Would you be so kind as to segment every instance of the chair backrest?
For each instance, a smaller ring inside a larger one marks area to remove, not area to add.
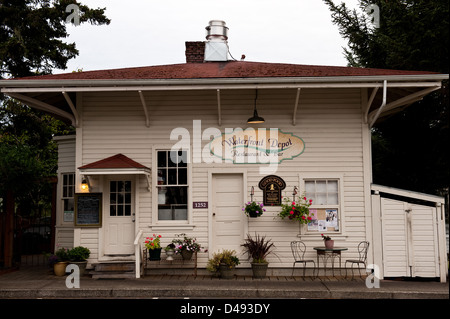
[[[295,261],[303,260],[304,259],[304,255],[306,251],[306,245],[301,241],[292,241],[291,244],[291,248],[293,256]]]
[[[365,262],[367,258],[367,254],[369,245],[369,242],[367,241],[363,241],[358,244],[359,261]]]

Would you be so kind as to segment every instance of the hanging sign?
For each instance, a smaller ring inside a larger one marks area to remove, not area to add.
[[[304,152],[305,144],[301,138],[291,133],[285,133],[278,129],[258,129],[248,128],[244,130],[238,129],[226,131],[219,136],[215,137],[209,144],[210,153],[217,157],[221,158],[226,161],[230,161],[234,163],[248,163],[253,164],[280,163],[284,160],[291,160]]]
[[[258,185],[263,192],[263,202],[265,206],[281,206],[282,198],[282,190],[285,189],[286,185],[285,181],[281,178],[275,175],[270,175],[261,179]]]

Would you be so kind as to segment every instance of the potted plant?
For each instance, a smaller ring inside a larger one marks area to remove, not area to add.
[[[171,243],[164,248],[164,249],[167,256],[166,260],[171,261],[173,260],[173,256],[175,253],[175,244]]]
[[[247,253],[252,260],[251,264],[254,278],[262,278],[266,277],[268,265],[267,257],[272,251],[275,246],[270,239],[267,241],[265,236],[261,237],[262,236],[257,235],[253,238],[249,235],[247,235],[247,239],[245,241],[241,246],[244,247],[244,253]]]
[[[299,199],[296,201],[292,201],[288,198],[283,199],[284,203],[281,205],[282,209],[278,216],[283,219],[287,218],[290,220],[294,220],[300,222],[300,224],[306,224],[311,221],[314,214],[309,212],[309,208],[312,204],[312,199],[308,199],[305,197]]]
[[[219,273],[222,279],[232,279],[234,276],[234,271],[236,266],[240,264],[239,258],[234,254],[236,254],[235,250],[223,250],[222,252],[214,253],[212,258],[208,260],[207,269],[212,272]]]
[[[151,260],[156,261],[161,259],[160,254],[161,256],[161,248],[160,241],[161,235],[159,235],[153,234],[153,237],[146,237],[145,244],[146,249],[147,247],[149,254],[149,258],[147,259]]]
[[[49,258],[49,265],[53,267],[54,274],[57,276],[64,276],[66,272],[66,268],[68,264],[68,250],[65,248],[61,247],[54,253],[56,254],[51,254]]]
[[[330,239],[332,238],[326,235],[322,234],[321,233],[322,238],[324,241],[325,247],[328,249],[332,249],[334,246],[334,240]]]
[[[188,237],[187,237],[185,233],[175,235],[179,238],[174,239],[172,242],[175,246],[175,253],[177,254],[181,254],[184,260],[190,260],[192,257],[193,253],[200,251],[202,249],[201,245],[196,242],[196,238]]]
[[[68,258],[70,261],[70,263],[76,264],[79,268],[80,272],[80,276],[84,275],[87,264],[87,259],[88,259],[90,255],[90,251],[87,247],[78,246],[71,249],[67,251]]]
[[[252,218],[255,218],[261,216],[265,211],[263,203],[256,203],[255,201],[249,202],[251,201],[247,202],[242,210],[246,215]]]

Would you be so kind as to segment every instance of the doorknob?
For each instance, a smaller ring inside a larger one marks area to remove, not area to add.
[[[213,216],[217,215],[215,214],[217,213],[213,213]]]

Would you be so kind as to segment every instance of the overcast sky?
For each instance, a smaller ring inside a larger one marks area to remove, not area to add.
[[[220,0],[129,0],[125,1],[113,0],[85,0],[81,2],[92,8],[105,7],[107,17],[111,19],[111,24],[107,26],[93,26],[86,24],[78,26],[68,25],[69,42],[75,42],[80,52],[78,58],[69,61],[67,71],[56,70],[55,73],[68,72],[81,68],[85,71],[92,70],[181,63],[185,63],[185,41],[204,41],[206,33],[205,28],[210,20],[224,20],[228,28],[230,54],[238,60],[242,54],[246,54],[246,61],[345,66],[346,62],[343,55],[342,47],[346,45],[346,41],[340,37],[337,26],[331,23],[331,14],[326,4],[321,0]],[[344,0],[349,7],[356,7],[358,0]]]

